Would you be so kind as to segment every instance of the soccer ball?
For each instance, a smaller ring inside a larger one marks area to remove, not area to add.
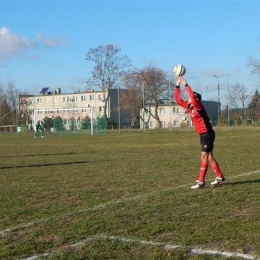
[[[174,68],[173,73],[177,76],[183,76],[186,72],[186,68],[182,65],[176,65]]]

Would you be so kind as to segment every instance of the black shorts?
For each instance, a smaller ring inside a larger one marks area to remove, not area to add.
[[[209,152],[213,151],[215,136],[215,132],[213,131],[211,132],[209,132],[200,134],[201,151],[205,152]]]

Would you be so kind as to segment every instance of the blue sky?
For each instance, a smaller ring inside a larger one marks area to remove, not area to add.
[[[217,74],[219,78],[221,100],[227,93],[228,81],[230,89],[235,83],[240,83],[253,93],[257,87],[257,77],[251,75],[250,70],[247,66],[249,55],[260,59],[260,1],[135,1],[47,1],[0,1],[0,82],[5,83],[8,79],[14,82],[17,88],[33,93],[38,94],[43,87],[48,87],[52,89],[59,87],[63,93],[70,92],[74,90],[84,90],[86,80],[90,75],[94,64],[85,60],[85,54],[90,48],[94,48],[102,44],[113,44],[121,48],[121,53],[129,56],[135,68],[142,68],[150,64],[160,68],[172,74],[173,67],[177,64],[183,64],[187,70],[185,77],[192,87],[202,93],[204,99],[217,100],[217,78],[212,75]]]

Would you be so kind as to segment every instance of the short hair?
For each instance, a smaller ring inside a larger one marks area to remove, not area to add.
[[[201,101],[201,95],[199,93],[195,92],[193,92],[194,98],[198,100],[199,101]]]

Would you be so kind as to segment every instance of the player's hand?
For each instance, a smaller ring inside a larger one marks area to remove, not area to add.
[[[181,83],[184,85],[188,84],[187,83],[185,79],[183,78],[181,78]]]
[[[180,76],[176,78],[176,86],[179,86],[182,80],[182,78]]]

